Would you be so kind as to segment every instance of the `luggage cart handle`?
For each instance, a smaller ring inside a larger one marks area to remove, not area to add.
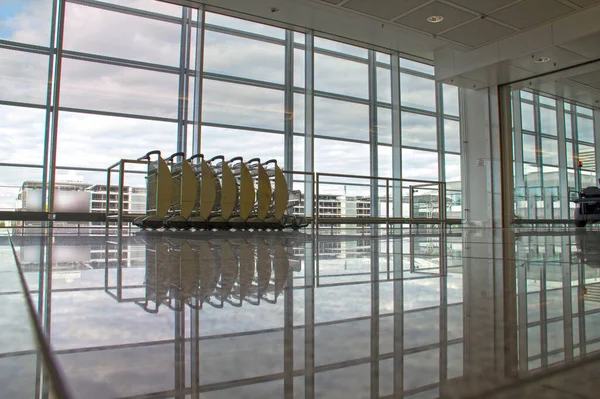
[[[159,150],[154,150],[149,152],[143,156],[137,159],[139,161],[146,159],[148,159],[149,160],[151,155],[156,155],[160,156],[161,155],[161,151]]]
[[[225,161],[225,159],[223,155],[218,155],[214,157],[207,161],[207,163],[211,163],[216,160],[220,160],[219,159],[223,162]]]
[[[260,163],[260,158],[253,158],[246,162],[246,164],[256,163],[254,162],[259,163]]]
[[[241,161],[241,162],[243,161],[243,157],[239,156],[237,157],[235,157],[227,161],[227,163],[231,163],[237,161]]]
[[[176,157],[180,156],[183,157],[185,156],[184,152],[176,152],[169,156],[170,157],[165,158],[165,161],[169,162],[170,161],[171,161]]]
[[[189,158],[188,157],[188,162],[190,162],[194,160],[195,159],[204,159],[204,155],[200,153],[194,155]]]
[[[275,159],[271,159],[263,163],[263,166],[265,166],[271,163],[275,163],[273,164],[277,165],[277,160]]]

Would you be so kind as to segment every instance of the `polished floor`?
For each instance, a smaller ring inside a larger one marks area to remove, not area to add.
[[[320,398],[595,398],[600,390],[600,231],[564,229],[471,230],[454,228],[446,230],[409,229],[387,232],[361,230],[284,233],[199,232],[133,233],[121,237],[55,229],[43,235],[24,231],[0,230],[0,398],[68,397],[81,398],[270,398],[275,397]],[[47,341],[49,354],[39,344]],[[36,328],[46,339],[36,338]],[[38,321],[31,322],[33,311]]]

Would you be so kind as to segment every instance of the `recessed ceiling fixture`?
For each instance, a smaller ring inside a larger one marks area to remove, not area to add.
[[[438,23],[443,21],[444,19],[444,17],[439,15],[432,15],[434,16],[429,16],[427,19],[428,22],[433,23]]]
[[[545,63],[551,60],[550,59],[549,57],[536,57],[538,58],[534,58],[534,62],[537,63]]]

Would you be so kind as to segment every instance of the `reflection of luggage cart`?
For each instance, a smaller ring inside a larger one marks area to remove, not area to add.
[[[594,223],[600,221],[600,188],[594,187],[586,187],[579,192],[577,198],[572,201],[577,205],[574,212],[574,222],[576,227],[585,227],[589,223]]]

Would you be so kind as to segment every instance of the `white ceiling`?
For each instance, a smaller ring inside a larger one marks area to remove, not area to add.
[[[348,11],[427,34],[469,48],[478,47],[569,15],[600,3],[600,0],[311,0],[315,2],[327,5],[341,11]],[[443,22],[434,24],[427,22],[426,17],[435,15],[444,16]]]

